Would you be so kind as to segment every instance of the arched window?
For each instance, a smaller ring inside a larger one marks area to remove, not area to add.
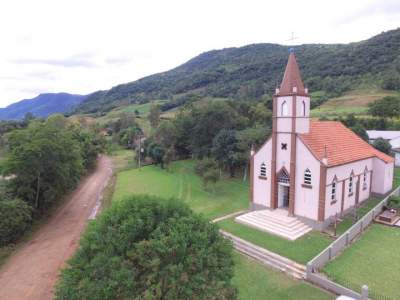
[[[311,185],[311,171],[307,168],[304,173],[304,184]]]
[[[262,177],[266,177],[266,165],[264,162],[261,164],[260,171],[260,176]]]
[[[363,190],[366,190],[367,188],[367,170],[364,170],[363,177]]]
[[[281,106],[281,115],[283,116],[287,116],[288,114],[288,105],[286,101],[284,101]]]
[[[336,182],[334,181],[331,186],[331,202],[336,201]]]
[[[302,101],[302,108],[301,106],[302,112],[302,116],[306,116],[306,106],[305,101]]]
[[[348,189],[349,195],[352,195],[353,193],[353,175],[351,175],[349,179],[349,184]]]
[[[284,169],[282,170],[281,171],[278,176],[278,180],[276,180],[280,183],[286,184],[290,184],[290,179],[288,174]]]

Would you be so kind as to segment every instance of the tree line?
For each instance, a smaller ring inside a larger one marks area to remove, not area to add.
[[[5,135],[6,143],[8,150],[7,159],[4,165],[3,175],[9,180],[2,180],[0,195],[0,246],[16,241],[29,227],[33,220],[40,218],[46,212],[69,191],[75,187],[84,173],[94,167],[98,154],[104,151],[106,147],[106,139],[92,129],[84,128],[76,123],[71,123],[64,117],[60,115],[54,115],[45,120],[31,120],[26,127],[13,130]]]

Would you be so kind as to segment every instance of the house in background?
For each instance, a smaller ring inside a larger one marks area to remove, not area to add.
[[[377,150],[339,122],[310,120],[310,96],[302,81],[295,54],[291,51],[282,82],[273,97],[273,125],[272,136],[255,152],[251,156],[251,189],[250,204],[253,211],[237,217],[236,221],[253,227],[280,235],[292,240],[297,238],[312,228],[322,229],[329,225],[335,215],[343,215],[353,207],[369,198],[371,194],[387,194],[392,188],[394,162],[393,158]]]
[[[372,130],[368,130],[367,133],[369,137],[369,142],[372,144],[376,139],[381,138],[387,141],[391,144],[392,148],[392,152],[394,153],[395,157],[395,166],[400,166],[400,131],[390,131]]]

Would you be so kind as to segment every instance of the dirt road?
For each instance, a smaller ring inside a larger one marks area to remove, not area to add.
[[[53,298],[53,290],[60,270],[64,265],[66,261],[74,252],[78,246],[80,235],[83,230],[92,211],[95,208],[102,191],[111,176],[112,171],[110,158],[104,156],[99,159],[96,170],[90,175],[82,181],[78,187],[50,219],[50,220],[37,231],[29,242],[23,246],[14,254],[10,258],[0,270],[0,300],[22,300],[26,299],[33,300],[39,299],[44,300]]]

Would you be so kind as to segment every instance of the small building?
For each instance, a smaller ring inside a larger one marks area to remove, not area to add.
[[[367,133],[369,137],[369,142],[372,144],[376,139],[381,138],[387,141],[391,144],[392,148],[392,151],[395,157],[395,166],[400,167],[400,131],[393,131],[373,130],[368,130]]]
[[[323,229],[332,221],[332,217],[344,214],[356,205],[368,199],[372,193],[382,195],[388,193],[392,188],[394,165],[394,158],[377,150],[359,137],[352,131],[339,122],[333,121],[319,121],[310,119],[310,97],[308,89],[304,87],[295,55],[291,51],[281,85],[273,97],[273,126],[272,135],[256,152],[252,152],[251,159],[251,192],[250,201],[252,210],[264,210],[268,213],[277,209],[281,212],[286,210],[286,216],[295,217],[314,229]]]

